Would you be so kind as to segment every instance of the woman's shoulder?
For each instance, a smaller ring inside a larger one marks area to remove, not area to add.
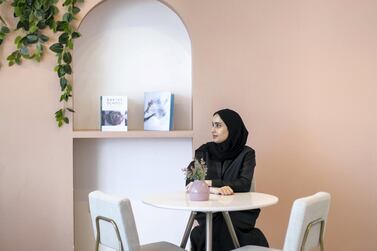
[[[245,145],[242,151],[239,155],[241,158],[255,158],[255,151],[254,149],[250,147]]]
[[[245,145],[243,150],[242,153],[246,153],[244,154],[249,153],[255,154],[255,150],[252,148],[246,145]]]
[[[208,153],[208,143],[202,145],[197,149],[195,151],[195,158],[199,159],[203,158],[205,159],[207,157]]]

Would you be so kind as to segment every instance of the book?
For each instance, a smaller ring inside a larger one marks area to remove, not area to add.
[[[128,131],[128,121],[127,117],[128,111],[127,96],[100,96],[101,112],[101,131]]]
[[[144,130],[161,131],[168,131],[173,129],[174,100],[174,95],[170,92],[144,92]]]

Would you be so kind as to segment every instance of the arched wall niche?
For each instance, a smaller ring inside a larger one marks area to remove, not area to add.
[[[192,131],[192,75],[191,42],[185,26],[177,14],[162,2],[155,0],[107,0],[94,2],[80,12],[83,16],[79,27],[82,37],[76,41],[73,53],[73,106],[75,110],[73,122],[74,133],[84,130],[99,130],[100,110],[99,102],[101,95],[123,95],[128,97],[128,130],[143,130],[143,107],[145,91],[171,91],[175,96],[174,130]],[[74,218],[74,241],[75,251],[94,250],[93,232],[88,209],[88,193],[94,190],[99,190],[109,193],[130,198],[132,204],[141,244],[162,240],[179,244],[188,216],[187,212],[172,211],[153,208],[142,203],[142,198],[154,193],[170,191],[184,191],[184,179],[181,168],[187,166],[192,157],[192,137],[171,137],[166,137],[149,138],[145,135],[138,138],[117,137],[103,138],[101,133],[95,133],[95,137],[87,139],[73,136]],[[169,229],[161,232],[161,226],[169,222]]]
[[[143,130],[143,95],[145,91],[172,91],[175,95],[174,129],[179,130],[192,130],[192,74],[191,41],[185,25],[174,10],[161,1],[153,0],[108,0],[95,3],[84,12],[78,30],[84,35],[76,41],[73,55],[74,60],[73,69],[73,101],[75,112],[73,118],[73,130],[94,130],[99,129],[99,96],[104,95],[123,95],[128,97],[129,130]]]
[[[93,1],[86,2],[85,7],[84,5],[78,15],[78,28],[80,28],[82,22],[89,13],[93,10],[99,5],[107,1],[113,1],[111,0],[91,0]],[[165,1],[161,0],[154,0],[163,4],[176,14],[180,19],[184,26],[185,26],[186,30],[188,30],[187,26],[182,17],[175,9],[171,4]]]

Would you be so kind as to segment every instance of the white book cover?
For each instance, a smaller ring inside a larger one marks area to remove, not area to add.
[[[128,121],[127,117],[128,111],[127,96],[101,96],[101,131],[128,131]]]
[[[174,95],[170,92],[144,92],[144,130],[161,131],[168,131],[173,129],[174,100]]]

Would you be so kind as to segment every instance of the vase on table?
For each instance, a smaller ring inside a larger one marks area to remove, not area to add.
[[[209,195],[210,191],[208,186],[206,182],[203,180],[194,180],[189,190],[189,196],[190,200],[195,201],[205,201],[209,200]]]

